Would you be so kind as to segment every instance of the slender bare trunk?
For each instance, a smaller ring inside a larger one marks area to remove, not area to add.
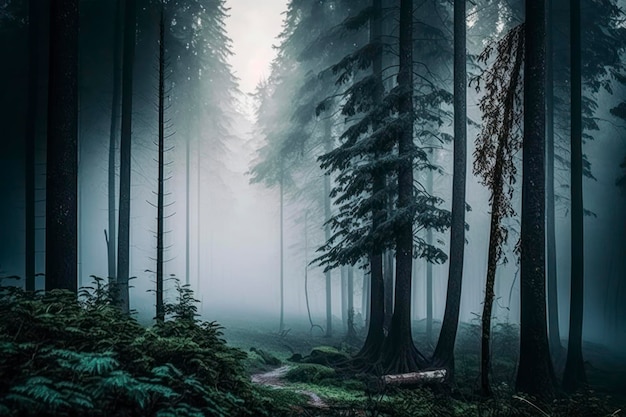
[[[582,353],[582,338],[584,295],[584,234],[583,190],[582,113],[582,73],[581,50],[581,0],[571,0],[571,7],[571,150],[571,202],[572,206],[571,215],[571,274],[570,319],[567,356],[563,379],[563,385],[566,390],[573,392],[586,384],[586,378]]]
[[[330,174],[326,173],[324,177],[324,205],[325,221],[326,223],[324,227],[325,235],[325,241],[329,241],[331,236],[330,224],[327,224],[331,217],[331,203],[330,199],[331,183]],[[332,336],[332,298],[331,287],[332,283],[331,278],[331,271],[329,270],[325,272],[325,284],[326,306],[326,336],[328,337]],[[325,126],[325,152],[327,153],[332,150],[331,125],[330,126],[331,121],[327,120]]]
[[[116,156],[117,140],[119,133],[119,121],[121,86],[122,56],[122,38],[123,28],[122,24],[123,14],[122,0],[117,0],[115,14],[115,29],[113,51],[114,49],[113,84],[113,94],[111,108],[111,114],[109,138],[108,171],[108,239],[107,243],[108,249],[108,277],[110,283],[116,283],[116,253],[117,235],[116,212]]]
[[[122,89],[122,114],[120,148],[120,179],[119,204],[117,278],[118,300],[121,310],[125,313],[129,313],[130,308],[129,303],[130,248],[130,210],[131,188],[131,161],[132,117],[133,71],[135,50],[136,24],[136,0],[126,0],[125,5]]]
[[[29,8],[28,39],[29,44],[28,87],[28,101],[25,144],[25,263],[25,291],[35,291],[35,195],[36,191],[35,176],[35,166],[37,129],[38,123],[39,90],[40,42],[39,30],[43,19],[40,0],[29,0]]]
[[[164,5],[161,1],[161,12],[159,28],[159,59],[158,104],[158,180],[157,203],[157,243],[156,288],[156,321],[163,322],[165,318],[165,313],[163,300],[164,284],[163,263],[164,265],[164,192],[164,164],[165,166],[164,155],[165,150],[164,143],[164,70],[165,55],[164,34],[165,23],[164,18]]]
[[[281,333],[284,329],[284,171],[283,162],[281,159],[280,176],[280,315],[279,330]]]
[[[426,263],[426,341],[430,344],[433,340],[433,267],[432,262],[428,261]],[[433,191],[433,171],[428,168],[426,182],[426,189],[428,193],[432,195]],[[429,246],[433,244],[433,233],[431,228],[428,228],[426,232],[426,242]],[[430,151],[431,158],[434,158],[434,151]]]

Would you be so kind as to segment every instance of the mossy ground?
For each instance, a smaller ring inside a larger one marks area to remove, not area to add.
[[[622,410],[626,409],[626,390],[620,395],[620,387],[626,386],[626,374],[624,366],[605,349],[597,345],[586,344],[587,361],[598,366],[588,368],[589,381],[598,387],[597,391],[588,390],[547,403],[515,393],[514,389],[518,351],[518,331],[516,326],[501,324],[495,326],[493,338],[493,350],[494,354],[491,378],[494,390],[494,397],[486,400],[477,395],[479,360],[479,333],[475,325],[461,324],[456,352],[456,385],[445,389],[439,386],[417,387],[410,389],[372,389],[371,379],[339,372],[329,366],[307,363],[294,363],[287,360],[295,353],[299,353],[306,359],[312,350],[324,350],[323,346],[330,346],[330,352],[337,350],[353,353],[357,347],[346,344],[340,336],[329,338],[310,334],[305,326],[292,328],[287,334],[280,334],[269,329],[254,325],[255,330],[249,332],[247,328],[227,325],[225,334],[228,341],[242,348],[256,346],[269,352],[291,367],[283,378],[284,384],[280,391],[307,392],[316,394],[327,404],[328,408],[313,408],[299,403],[301,415],[312,416],[448,416],[573,416],[613,416],[626,415]],[[428,356],[433,347],[420,342],[424,337],[423,323],[415,323],[414,333],[417,347]],[[250,374],[269,368],[253,356],[249,356],[247,364]]]

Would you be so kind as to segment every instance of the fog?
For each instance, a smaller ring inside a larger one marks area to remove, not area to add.
[[[213,119],[200,117],[192,136],[187,128],[187,110],[175,107],[184,101],[172,101],[170,109],[171,126],[166,157],[168,163],[165,274],[190,284],[200,302],[202,317],[228,319],[230,314],[264,315],[278,324],[280,297],[280,196],[278,188],[252,182],[250,173],[266,140],[255,123],[256,87],[270,77],[287,4],[286,0],[229,0],[225,29],[233,52],[228,61],[238,87],[232,90],[232,106],[221,106],[227,119],[224,130],[216,131]],[[615,185],[626,148],[623,126],[609,117],[607,110],[617,104],[623,85],[613,94],[599,92],[597,117],[601,128],[583,148],[596,179],[584,179],[585,208],[594,214],[585,218],[585,303],[584,338],[617,346],[626,342],[626,319],[618,317],[626,290],[626,197]],[[96,86],[101,81],[110,83],[110,75],[98,72],[99,63],[112,60],[106,45],[112,26],[97,26],[98,5],[84,12],[91,23],[82,33],[94,42],[81,46],[83,100],[81,104],[79,178],[79,285],[90,285],[90,276],[107,277],[107,249],[103,231],[107,230],[107,160],[111,91]],[[156,116],[152,76],[140,75],[155,67],[154,51],[144,52],[135,74],[138,86],[134,103],[131,220],[131,307],[146,321],[154,316],[155,257],[156,203]],[[307,205],[296,196],[287,194],[285,202],[284,267],[286,324],[300,320],[307,315],[304,282],[306,268],[308,276],[310,307],[315,321],[322,322],[325,312],[325,288],[322,267],[307,264],[318,255],[315,250],[323,243],[322,222],[311,220],[305,245],[304,215]],[[23,275],[24,213],[23,180],[14,173],[23,171],[23,155],[20,139],[23,126],[8,125],[0,154],[0,194],[5,200],[0,206],[0,272],[4,275]],[[468,226],[460,320],[471,323],[482,310],[490,217],[489,194],[473,174],[471,162],[468,166],[467,202],[471,209],[466,216]],[[506,255],[508,262],[499,266],[496,283],[495,321],[519,322],[519,267],[514,249],[519,230],[520,186],[512,197],[518,215],[506,221],[511,229]],[[569,321],[570,221],[567,200],[557,201],[557,257],[561,335],[566,335]],[[444,200],[443,208],[451,208],[452,147],[444,142],[434,155],[443,172],[434,177],[435,194]],[[426,316],[425,260],[416,259],[413,319],[420,320]],[[434,320],[441,320],[444,311],[448,263],[434,266]],[[26,58],[17,43],[3,77],[18,73]],[[333,273],[333,315],[341,317],[340,270]],[[26,106],[19,98],[11,106],[7,95],[2,99],[3,121],[18,118],[13,110]],[[355,271],[355,311],[362,313],[362,270]],[[557,195],[569,194],[568,171],[557,168]],[[479,121],[478,94],[470,88],[468,103],[469,118]],[[43,229],[38,231],[37,272],[44,273]],[[43,188],[44,148],[38,147],[38,185]],[[474,123],[467,129],[470,161],[478,129]],[[435,241],[447,252],[449,233],[436,234]],[[175,280],[167,282],[165,298],[173,301]],[[479,43],[472,46],[474,54],[483,46]],[[43,205],[37,205],[37,214],[43,215]],[[441,129],[451,134],[451,123]],[[43,277],[38,277],[38,287],[43,289]],[[311,174],[321,180],[322,170]],[[37,226],[44,227],[41,216]],[[22,86],[26,79],[17,77]]]

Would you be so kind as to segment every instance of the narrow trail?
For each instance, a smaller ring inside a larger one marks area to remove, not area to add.
[[[309,398],[308,405],[312,407],[321,408],[327,408],[328,406],[320,396],[313,392],[308,390],[297,389],[290,386],[290,384],[281,378],[287,373],[290,367],[286,365],[264,373],[255,374],[251,376],[251,381],[256,384],[262,385],[277,389],[288,389],[294,392],[302,394]]]

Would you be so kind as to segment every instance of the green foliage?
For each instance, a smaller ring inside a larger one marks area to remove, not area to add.
[[[333,378],[335,375],[335,369],[326,366],[315,364],[300,364],[289,369],[284,378],[292,382],[307,382],[320,383],[323,379]]]
[[[330,346],[319,346],[312,349],[310,355],[302,359],[301,361],[315,364],[331,366],[347,363],[352,357],[346,352]]]
[[[96,278],[94,287],[82,289],[78,298],[70,292],[60,291],[26,293],[16,287],[0,287],[0,314],[3,319],[0,323],[0,414],[25,416],[68,415],[112,416],[142,415],[167,416],[243,416],[282,415],[288,411],[273,404],[250,384],[243,367],[244,352],[227,346],[217,322],[198,322],[192,291],[186,286],[178,286],[178,302],[167,306],[169,320],[149,328],[142,327],[133,319],[123,314],[112,304],[110,294],[102,279]]]

